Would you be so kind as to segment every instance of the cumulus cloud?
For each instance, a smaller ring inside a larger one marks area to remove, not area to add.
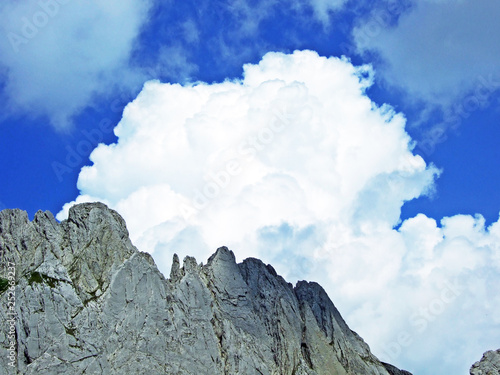
[[[214,238],[208,245],[211,250],[225,240],[236,245],[248,232],[253,233],[260,228],[285,223],[303,227],[341,217],[361,232],[372,226],[398,223],[401,202],[415,198],[431,186],[436,169],[426,168],[424,160],[409,151],[410,138],[404,131],[405,119],[387,106],[377,108],[363,92],[372,82],[371,70],[368,66],[354,67],[347,60],[320,57],[311,51],[288,54],[268,53],[258,65],[245,65],[243,79],[214,84],[197,83],[184,86],[149,81],[137,99],[126,107],[122,120],[115,130],[119,143],[110,146],[100,145],[90,156],[93,166],[83,168],[77,185],[83,194],[104,199],[126,212],[130,203],[140,202],[153,196],[161,197],[159,205],[145,205],[144,216],[137,221],[147,228],[152,228],[169,220],[183,222],[187,225],[199,225],[204,238]],[[133,239],[140,242],[148,237],[147,230],[136,231],[131,225]],[[232,229],[226,234],[221,223],[209,219],[220,215]],[[234,225],[233,209],[241,209],[242,226]],[[254,244],[243,246],[251,252]],[[152,207],[157,213],[152,215],[147,207]],[[387,192],[391,192],[389,205]]]
[[[494,290],[500,286],[499,271],[499,221],[486,229],[484,218],[479,215],[475,217],[460,215],[442,219],[439,227],[435,220],[420,214],[403,222],[399,231],[388,231],[378,238],[366,238],[367,248],[365,252],[357,252],[347,255],[337,249],[331,258],[334,263],[338,257],[348,264],[334,269],[338,272],[333,281],[342,285],[342,279],[347,278],[346,270],[355,268],[354,261],[356,255],[361,258],[361,263],[371,262],[380,273],[379,277],[360,277],[357,287],[346,285],[350,293],[341,293],[350,299],[352,325],[361,325],[366,330],[363,337],[372,345],[372,349],[385,361],[404,363],[406,367],[424,374],[443,374],[448,373],[467,374],[471,363],[489,348],[496,347],[500,327],[495,311],[500,305],[500,300]],[[387,256],[381,259],[392,247],[394,258]],[[379,285],[370,289],[370,278]],[[353,297],[353,290],[358,290],[357,297]],[[391,329],[384,328],[390,323]],[[385,287],[387,292],[379,292]]]
[[[0,64],[3,68],[4,99],[7,103],[6,107],[12,113],[27,113],[37,116],[48,116],[53,124],[59,128],[66,128],[71,122],[71,117],[91,102],[95,94],[110,94],[105,90],[137,86],[141,82],[139,75],[133,72],[129,65],[129,57],[133,48],[133,43],[146,19],[151,1],[128,0],[124,1],[113,0],[104,2],[92,1],[83,2],[66,0],[14,1],[10,0],[0,3],[0,28],[4,37],[0,38]]]
[[[354,66],[346,59],[321,57],[310,51],[297,51],[292,54],[268,53],[256,65],[245,65],[243,78],[211,84],[201,82],[183,85],[148,82],[136,99],[125,108],[122,119],[115,130],[119,142],[108,146],[100,144],[91,155],[92,166],[82,168],[78,182],[81,193],[76,202],[102,200],[125,216],[134,243],[142,250],[152,253],[162,271],[168,275],[173,253],[194,255],[202,262],[219,246],[226,245],[234,250],[239,261],[248,256],[258,257],[274,265],[278,272],[290,280],[305,279],[316,280],[324,286],[349,323],[372,345],[375,353],[384,359],[412,368],[420,361],[434,375],[443,367],[457,374],[476,359],[497,337],[499,323],[493,315],[500,305],[494,285],[498,285],[500,223],[485,229],[482,217],[459,216],[443,219],[440,224],[421,214],[400,224],[400,210],[404,202],[431,192],[438,171],[412,152],[412,142],[405,130],[405,117],[387,105],[378,106],[366,96],[366,90],[373,82],[373,70],[368,66]],[[68,203],[57,216],[63,219],[72,203]],[[482,338],[462,347],[473,336]]]

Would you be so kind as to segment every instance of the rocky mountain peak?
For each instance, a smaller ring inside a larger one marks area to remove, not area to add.
[[[19,210],[0,211],[0,246],[2,261],[15,263],[16,326],[15,337],[17,348],[15,370],[4,361],[0,361],[0,373],[45,374],[87,373],[92,374],[200,374],[251,375],[255,374],[306,375],[348,374],[407,375],[411,374],[379,361],[360,337],[350,329],[321,286],[313,282],[299,281],[295,287],[277,274],[273,267],[253,258],[237,263],[234,253],[226,247],[219,247],[204,266],[191,257],[186,257],[181,265],[178,255],[174,255],[170,276],[167,280],[158,270],[151,256],[138,251],[129,240],[125,223],[119,214],[100,203],[87,203],[71,207],[68,219],[58,223],[50,212],[38,212],[30,222],[27,214]],[[0,295],[0,318],[7,320],[7,294],[4,288]],[[0,354],[7,358],[10,342],[8,336],[4,335],[0,337]]]
[[[499,349],[495,351],[489,351],[485,352],[481,360],[473,364],[470,370],[470,375],[500,375],[500,349]]]

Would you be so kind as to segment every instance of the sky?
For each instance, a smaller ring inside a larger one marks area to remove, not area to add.
[[[25,209],[32,218],[37,210],[50,210],[61,221],[74,202],[101,201],[124,216],[134,245],[152,254],[160,270],[168,276],[173,254],[190,255],[203,263],[219,246],[228,245],[239,261],[251,256],[272,264],[288,281],[312,280],[323,286],[351,328],[361,335],[380,359],[420,375],[464,375],[484,351],[500,348],[500,219],[500,47],[500,3],[489,0],[312,0],[290,1],[228,0],[222,1],[96,0],[5,0],[0,8],[0,207]]]

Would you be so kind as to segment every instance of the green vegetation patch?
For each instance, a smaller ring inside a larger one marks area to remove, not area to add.
[[[33,272],[31,275],[29,280],[28,281],[31,286],[34,283],[43,283],[43,279],[42,275],[38,272]]]
[[[9,280],[4,278],[0,277],[0,294],[4,293],[9,287]]]
[[[51,288],[53,288],[57,285],[59,281],[58,280],[53,278],[46,275],[44,275],[38,272],[32,272],[28,282],[31,286],[34,283],[44,283],[48,284]]]

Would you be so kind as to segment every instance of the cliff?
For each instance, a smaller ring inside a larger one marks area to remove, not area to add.
[[[172,269],[168,279],[161,274],[149,254],[140,252],[130,242],[124,220],[114,211],[99,203],[74,205],[65,221],[58,223],[50,212],[38,212],[32,222],[22,210],[5,210],[0,213],[0,248],[1,264],[15,267],[15,277],[4,268],[1,275],[0,316],[3,322],[14,319],[12,336],[4,329],[0,335],[0,357],[8,359],[10,340],[15,339],[17,353],[14,364],[0,360],[0,374],[44,374],[164,374],[251,375],[255,374],[298,375],[348,374],[411,375],[377,359],[363,340],[349,328],[321,286],[313,282],[301,281],[294,287],[277,274],[271,266],[252,258],[237,264],[233,252],[224,247],[219,248],[203,266],[194,259],[186,256],[181,267],[178,257],[174,256]],[[14,296],[14,304],[8,302]]]
[[[500,375],[500,349],[494,351],[489,351],[484,354],[481,360],[477,362],[471,367],[470,371],[470,375]]]

